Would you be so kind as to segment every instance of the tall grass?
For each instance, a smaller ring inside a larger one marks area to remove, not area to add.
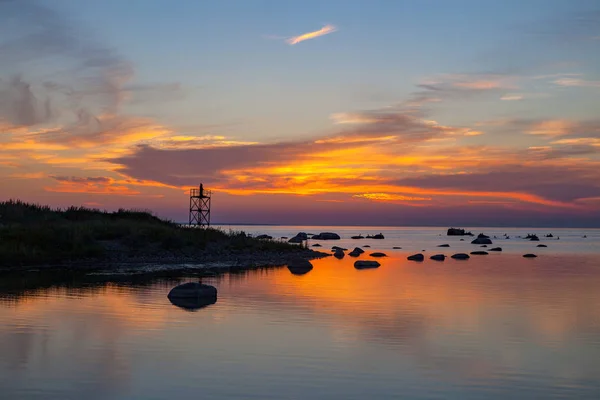
[[[301,247],[279,242],[253,239],[241,232],[212,229],[184,228],[171,221],[163,220],[145,210],[128,210],[122,209],[112,212],[82,207],[53,208],[43,205],[26,203],[18,200],[0,201],[0,265],[27,265],[66,262],[89,259],[98,260],[110,258],[117,252],[129,257],[158,255],[168,253],[191,255],[199,254],[205,251],[214,251],[235,253],[247,251],[298,251]]]

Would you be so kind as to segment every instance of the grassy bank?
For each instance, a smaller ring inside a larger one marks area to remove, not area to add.
[[[294,245],[268,240],[260,240],[249,237],[243,232],[226,232],[212,228],[206,229],[186,228],[170,221],[163,220],[146,211],[134,210],[122,210],[110,212],[80,207],[57,209],[13,200],[0,203],[0,266],[5,267],[67,264],[65,263],[102,261],[109,262],[159,262],[163,260],[189,262],[200,262],[220,259],[227,261],[251,254],[268,257],[283,253],[288,254],[305,253],[311,251]]]

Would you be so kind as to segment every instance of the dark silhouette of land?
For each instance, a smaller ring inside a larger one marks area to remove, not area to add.
[[[262,240],[250,237],[243,232],[228,231],[210,228],[203,229],[184,227],[176,223],[158,218],[149,211],[120,209],[115,213],[82,207],[70,207],[66,209],[56,209],[46,206],[12,200],[0,203],[0,267],[7,269],[20,268],[24,266],[50,266],[76,268],[95,268],[126,264],[131,266],[155,263],[165,264],[172,263],[212,263],[229,264],[238,268],[272,265],[284,265],[292,257],[318,258],[325,254],[294,245],[274,240]]]

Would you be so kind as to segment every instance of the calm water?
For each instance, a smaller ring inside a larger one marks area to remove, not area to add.
[[[439,399],[600,398],[600,230],[484,229],[487,234],[518,236],[530,233],[559,235],[560,240],[541,239],[548,248],[535,248],[537,243],[499,239],[494,242],[506,251],[459,261],[413,263],[405,260],[407,255],[420,250],[450,254],[479,248],[456,237],[437,236],[443,229],[271,227],[231,227],[276,236],[292,236],[299,231],[336,231],[344,236],[383,232],[387,239],[358,241],[390,255],[377,270],[356,270],[350,257],[340,260],[331,257],[313,262],[315,268],[306,275],[295,276],[284,267],[204,279],[219,289],[218,303],[191,313],[171,304],[166,296],[171,287],[190,279],[167,280],[135,278],[113,283],[92,283],[88,276],[50,277],[36,273],[22,277],[0,276],[0,399],[153,399],[190,398],[215,399],[362,399],[413,398]],[[348,246],[357,241],[325,242],[325,250],[334,244]],[[540,255],[535,260],[520,257],[526,251]],[[440,243],[450,243],[451,249],[435,249]]]

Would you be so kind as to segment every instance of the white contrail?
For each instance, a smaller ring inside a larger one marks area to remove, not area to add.
[[[335,32],[338,29],[332,25],[325,25],[324,27],[316,31],[306,33],[296,36],[287,39],[286,42],[291,45],[299,43],[303,41],[311,39]]]

